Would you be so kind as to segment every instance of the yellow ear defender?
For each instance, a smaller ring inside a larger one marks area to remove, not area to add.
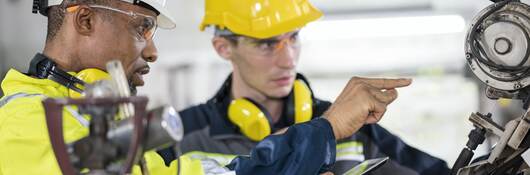
[[[261,140],[267,136],[271,134],[270,117],[265,113],[266,111],[258,104],[249,99],[244,98],[233,100],[229,106],[228,111],[228,116],[230,121],[239,127],[241,132],[246,136],[252,140],[257,141]]]
[[[294,84],[293,90],[294,94],[294,107],[295,111],[294,115],[295,123],[302,123],[311,120],[312,116],[313,108],[313,102],[312,93],[308,86],[304,81],[300,80],[296,80]]]
[[[241,132],[250,139],[254,141],[259,141],[271,134],[271,127],[272,123],[270,120],[271,118],[265,108],[248,98],[234,99],[229,106],[228,111],[228,117],[231,122],[238,126]],[[294,108],[294,116],[286,116],[289,117],[294,117],[295,123],[302,123],[311,120],[313,109],[312,110],[313,103],[312,92],[306,83],[302,80],[296,80],[294,83],[293,89],[290,95],[294,96],[294,102],[288,101],[285,103],[292,103],[285,106]]]
[[[107,80],[111,78],[109,74],[106,72],[99,69],[91,68],[87,69],[85,69],[77,73],[77,74],[69,72],[69,74],[70,74],[88,84],[91,84],[97,81],[103,80]],[[82,94],[71,89],[69,91],[69,97],[74,98],[82,98],[83,96]],[[80,89],[83,90],[85,88],[80,85],[76,84],[75,86]]]

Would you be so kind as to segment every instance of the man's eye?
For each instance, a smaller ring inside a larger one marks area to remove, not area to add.
[[[148,19],[149,18],[144,18],[139,24],[137,28],[137,31],[141,34],[143,34],[144,33],[154,25],[154,22],[153,21]]]
[[[142,25],[147,29],[153,27],[155,24],[154,20],[153,20],[150,18],[144,18]]]
[[[137,27],[137,32],[142,35],[143,35],[143,32],[144,34],[146,30],[145,26],[141,25]]]
[[[299,33],[295,33],[291,36],[291,40],[293,41],[297,41],[299,37]]]
[[[261,43],[258,45],[260,49],[269,49],[274,48],[277,44],[277,42],[265,42]]]

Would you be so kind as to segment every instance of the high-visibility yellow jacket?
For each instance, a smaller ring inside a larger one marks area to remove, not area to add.
[[[53,152],[49,138],[45,119],[45,115],[43,106],[41,102],[45,97],[58,98],[68,97],[68,89],[65,87],[51,80],[45,79],[36,79],[14,70],[10,70],[2,83],[2,87],[5,95],[0,101],[0,175],[24,175],[61,174],[58,164]],[[65,108],[63,111],[63,128],[65,141],[69,143],[73,142],[88,135],[88,119],[80,115],[76,115],[76,111],[71,108]],[[151,174],[177,174],[177,161],[173,161],[169,167],[165,166],[163,159],[155,152],[147,152],[144,156]],[[191,159],[185,156],[180,157],[181,165],[181,174],[204,174],[200,160]],[[134,174],[140,174],[139,167],[134,167]]]

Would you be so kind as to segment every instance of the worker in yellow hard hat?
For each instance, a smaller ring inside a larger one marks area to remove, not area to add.
[[[302,123],[319,118],[328,110],[333,108],[330,102],[316,98],[306,78],[296,70],[300,58],[301,46],[299,34],[305,25],[320,18],[323,14],[307,0],[205,0],[205,13],[200,26],[200,30],[210,27],[214,28],[215,32],[212,42],[213,47],[220,57],[230,62],[232,66],[232,72],[214,96],[205,103],[185,109],[181,113],[185,127],[185,136],[180,148],[186,155],[198,157],[208,157],[227,163],[236,155],[245,155],[251,153],[254,146],[271,134],[298,123]],[[445,162],[410,146],[377,124],[369,124],[353,135],[349,135],[338,141],[336,163],[331,172],[337,174],[342,174],[365,160],[382,157],[390,157],[390,161],[374,172],[376,174],[448,174],[449,170]],[[353,83],[366,84],[377,87],[380,79],[353,78]],[[172,153],[166,149],[159,152],[167,161],[172,159]],[[293,145],[284,145],[297,150],[306,148]],[[290,166],[290,162],[284,162],[285,166]]]
[[[123,66],[128,80],[133,87],[143,85],[142,76],[150,71],[148,64],[157,61],[157,50],[152,39],[158,27],[168,29],[174,28],[175,24],[165,8],[165,0],[34,0],[34,11],[48,16],[48,32],[42,53],[37,53],[32,60],[27,71],[10,70],[2,82],[2,87],[5,95],[0,100],[0,175],[60,174],[64,172],[59,167],[50,142],[42,100],[48,98],[65,98],[69,97],[82,98],[84,84],[108,77],[105,73],[107,61],[118,59]],[[209,160],[184,156],[166,164],[160,155],[148,151],[144,156],[147,167],[153,174],[195,174],[228,173],[233,170],[238,174],[318,174],[326,171],[335,161],[335,139],[345,138],[355,132],[365,123],[373,123],[379,121],[383,115],[387,105],[397,97],[396,90],[380,91],[380,89],[390,89],[409,85],[411,80],[376,80],[372,82],[358,83],[362,80],[354,80],[345,88],[343,93],[326,113],[324,118],[293,126],[282,135],[270,136],[255,147],[254,152],[250,157],[244,156],[234,159],[227,168]],[[90,117],[81,115],[74,105],[63,109],[63,124],[64,138],[67,143],[72,143],[88,135]],[[134,167],[134,174],[139,174],[139,167]],[[80,169],[86,172],[91,170]],[[382,83],[386,86],[376,85]]]

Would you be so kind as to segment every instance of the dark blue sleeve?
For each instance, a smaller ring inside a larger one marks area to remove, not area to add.
[[[398,137],[392,134],[378,124],[370,124],[362,127],[359,131],[370,136],[371,140],[379,149],[384,154],[390,157],[394,161],[415,171],[423,175],[445,175],[451,173],[445,161],[430,155],[415,148],[410,146],[404,142]]]
[[[272,135],[267,137],[259,143],[251,152],[250,156],[240,156],[233,160],[227,167],[232,170],[236,171],[236,174],[241,175],[249,174],[256,175],[287,174],[298,174],[309,175],[322,173],[328,171],[335,162],[336,148],[336,141],[330,123],[325,119],[319,118],[308,122],[291,126],[286,133],[279,135]]]

